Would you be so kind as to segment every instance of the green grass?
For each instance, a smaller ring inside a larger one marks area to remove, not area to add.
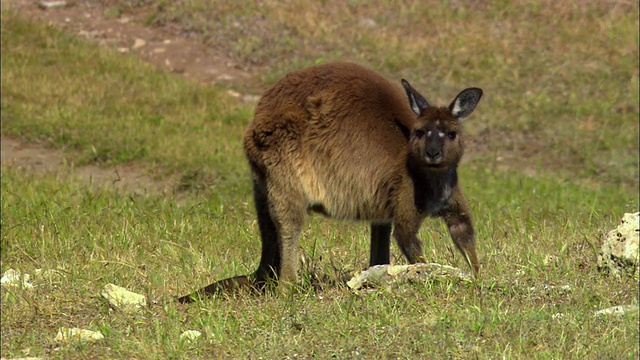
[[[43,142],[54,147],[76,150],[72,155],[78,164],[95,163],[109,165],[138,161],[150,170],[157,165],[166,172],[177,172],[185,175],[204,174],[209,177],[201,181],[216,182],[231,178],[235,181],[244,168],[237,163],[243,164],[240,139],[251,113],[250,109],[237,107],[223,89],[200,86],[185,79],[167,74],[137,60],[108,50],[86,45],[85,41],[39,25],[35,26],[3,13],[2,35],[2,51],[12,54],[3,57],[2,102],[3,134],[19,136],[27,140]]]
[[[326,47],[337,46],[325,59],[341,57],[342,41],[358,44],[351,51],[380,55],[359,58],[353,53],[344,53],[393,76],[413,74],[425,92],[445,99],[470,79],[488,89],[486,101],[467,125],[476,139],[460,175],[473,212],[484,273],[478,284],[447,281],[405,284],[392,291],[351,293],[343,280],[368,263],[367,226],[311,218],[300,244],[309,261],[301,276],[320,278],[321,290],[304,283],[296,294],[210,299],[186,307],[171,300],[219,278],[250,272],[258,265],[259,243],[248,172],[241,150],[241,136],[252,112],[227,99],[225,89],[201,85],[155,70],[133,58],[98,48],[62,32],[24,20],[2,9],[2,134],[63,148],[76,163],[133,164],[160,177],[179,175],[191,185],[181,195],[132,195],[94,188],[67,173],[34,174],[2,163],[2,273],[11,267],[33,275],[36,269],[60,269],[65,276],[48,281],[35,277],[35,292],[2,290],[2,356],[10,358],[28,355],[50,358],[364,358],[638,358],[638,312],[620,317],[593,317],[593,311],[614,305],[637,304],[638,281],[630,278],[615,279],[596,270],[596,256],[606,231],[616,226],[624,212],[637,211],[637,111],[637,17],[620,9],[599,10],[595,6],[548,8],[529,3],[524,11],[503,4],[449,12],[440,2],[428,9],[404,1],[394,16],[373,5],[362,9],[387,32],[351,33],[340,6],[331,10],[299,8],[300,20],[293,19],[290,7],[277,8],[264,20],[289,19],[286,25]],[[440,221],[427,221],[420,234],[429,261],[465,267]],[[111,310],[98,293],[109,281],[150,297],[150,307],[132,316]],[[106,340],[88,345],[59,345],[52,342],[58,328],[64,326],[102,330]],[[304,45],[295,57],[286,56],[290,50],[274,50],[273,71],[262,81],[270,82],[286,69],[318,60]],[[338,20],[335,28],[303,28],[314,10],[331,12]],[[491,28],[503,37],[483,38],[471,29],[482,29],[493,16],[504,24]],[[179,335],[187,329],[201,330],[204,336],[194,344],[179,341]],[[237,12],[250,19],[258,9],[228,6],[220,16]],[[511,153],[521,155],[520,164],[498,159]],[[417,26],[428,20],[442,22],[441,28]],[[393,244],[393,263],[405,262]],[[177,1],[173,20],[184,24]],[[543,286],[571,286],[568,291]]]
[[[191,197],[178,204],[172,197],[128,197],[93,189],[69,177],[30,175],[10,167],[2,167],[2,270],[12,267],[33,274],[36,268],[63,270],[65,277],[53,282],[41,282],[34,293],[2,291],[3,354],[17,356],[27,347],[32,354],[68,358],[105,357],[126,358],[257,357],[315,356],[412,358],[429,355],[440,357],[529,357],[534,350],[540,357],[598,358],[609,353],[632,359],[637,353],[637,314],[619,318],[593,318],[594,310],[619,304],[637,304],[637,282],[628,278],[610,286],[613,279],[595,270],[596,247],[602,239],[602,229],[614,226],[627,196],[611,187],[604,193],[546,179],[532,179],[480,171],[473,174],[478,181],[467,187],[476,215],[478,246],[484,262],[484,279],[479,286],[451,281],[405,284],[396,290],[353,295],[342,283],[328,280],[318,292],[307,286],[291,297],[274,295],[233,299],[212,299],[186,307],[170,299],[219,278],[250,271],[258,264],[258,233],[246,194],[232,193],[224,199]],[[332,277],[332,272],[351,273],[366,266],[367,240],[365,226],[349,225],[313,218],[301,244],[311,260],[303,276]],[[129,316],[111,310],[98,295],[103,285],[110,282],[149,296],[153,304],[139,315]],[[430,221],[421,233],[429,260],[463,266],[441,224]],[[65,346],[53,353],[51,340],[60,326],[77,326],[104,331],[106,341],[84,346]],[[187,328],[203,331],[204,339],[194,345],[180,343],[178,335]],[[544,290],[544,285],[571,285],[571,291]],[[486,191],[485,184],[500,183],[501,190]],[[394,245],[394,262],[402,262]]]

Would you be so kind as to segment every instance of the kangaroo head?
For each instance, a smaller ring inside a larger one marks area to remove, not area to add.
[[[407,94],[411,108],[418,117],[414,127],[411,131],[409,139],[411,154],[429,169],[447,169],[458,164],[463,154],[464,150],[462,121],[472,113],[482,96],[482,90],[478,88],[469,88],[462,91],[448,107],[433,107],[403,78],[402,84]]]

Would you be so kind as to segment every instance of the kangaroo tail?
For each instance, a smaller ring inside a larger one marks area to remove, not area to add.
[[[245,288],[254,289],[258,290],[261,287],[253,281],[251,281],[249,275],[243,275],[224,279],[213,283],[190,294],[178,298],[177,301],[181,303],[191,303],[200,297],[220,295],[223,294],[236,293]]]

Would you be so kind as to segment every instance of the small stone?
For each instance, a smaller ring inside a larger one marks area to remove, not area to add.
[[[40,1],[38,4],[39,7],[43,9],[50,9],[64,7],[67,5],[67,1]]]
[[[610,315],[619,316],[634,311],[638,312],[638,305],[618,305],[620,306],[616,306],[596,311],[594,314],[595,316]]]
[[[372,288],[384,287],[391,284],[403,283],[415,281],[423,281],[430,278],[457,279],[465,281],[472,281],[472,276],[457,268],[445,265],[434,263],[428,264],[392,265],[377,265],[359,273],[346,283],[353,290],[358,290],[364,288]]]
[[[409,269],[409,265],[392,265],[394,266],[389,266],[387,269],[387,274],[393,277],[393,276],[397,276],[399,274],[404,273]]]
[[[558,263],[559,259],[557,256],[553,255],[547,255],[543,260],[543,265],[547,266],[551,264],[555,265],[556,264]]]
[[[77,35],[84,37],[88,39],[93,40],[97,38],[103,38],[105,37],[105,33],[103,31],[93,30],[92,31],[80,30]]]
[[[360,25],[372,28],[377,26],[377,22],[373,19],[369,18],[364,18],[360,19]]]
[[[562,294],[564,294],[572,291],[572,287],[569,285],[565,285],[559,286],[544,284],[545,283],[542,284],[537,286],[533,286],[529,288],[529,291],[535,293],[544,293],[542,292],[548,293],[553,291]]]
[[[30,275],[26,274],[22,275],[19,271],[12,269],[8,269],[3,275],[0,281],[1,286],[7,288],[17,288],[28,289],[30,290],[34,288],[33,284],[29,283]]]
[[[240,93],[233,90],[228,90],[227,93],[229,95],[236,98],[240,97],[241,95]]]
[[[104,335],[98,331],[94,331],[78,328],[63,328],[65,327],[59,329],[59,331],[53,341],[66,343],[74,341],[85,342],[91,342],[100,340],[104,339]]]
[[[260,100],[260,96],[256,95],[247,94],[242,97],[242,101],[245,103],[256,103]]]
[[[140,38],[136,38],[132,47],[133,51],[134,50],[138,49],[146,45],[146,41]]]
[[[608,271],[615,276],[619,276],[624,273],[631,274],[635,274],[636,279],[639,275],[640,267],[639,259],[640,213],[628,213],[624,214],[621,225],[609,232],[601,248],[598,258],[598,269]]]
[[[158,54],[166,52],[166,48],[157,48],[152,51],[157,54]]]
[[[127,289],[112,284],[108,284],[104,286],[101,294],[109,303],[113,307],[125,311],[135,311],[147,306],[147,300],[145,296],[127,290]]]
[[[228,74],[221,74],[217,76],[217,80],[222,81],[229,81],[234,79],[234,77],[232,75]]]
[[[391,265],[375,265],[364,271],[360,272],[354,276],[347,282],[347,286],[353,290],[358,290],[367,286],[373,285],[379,283],[380,278],[381,278],[387,274],[387,268]]]
[[[180,335],[180,339],[183,340],[191,342],[197,341],[196,340],[202,336],[201,332],[196,330],[187,330]]]

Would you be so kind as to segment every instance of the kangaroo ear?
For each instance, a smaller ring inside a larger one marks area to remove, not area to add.
[[[418,116],[421,115],[424,110],[430,106],[424,97],[420,94],[404,79],[402,79],[401,82],[404,89],[408,97],[410,105],[412,109]]]
[[[480,88],[467,88],[458,94],[454,101],[453,101],[449,107],[450,112],[453,117],[459,120],[463,120],[469,116],[474,110],[476,106],[479,102],[482,96],[483,92]]]

